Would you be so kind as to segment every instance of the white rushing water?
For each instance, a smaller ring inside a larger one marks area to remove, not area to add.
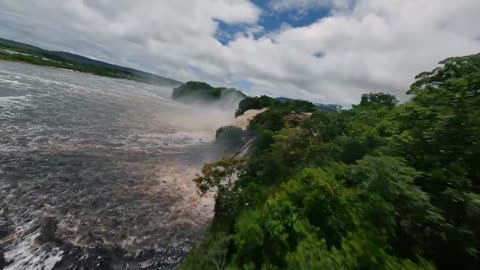
[[[216,128],[231,122],[234,111],[186,106],[170,100],[171,87],[162,87],[56,69],[0,61],[0,250],[8,269],[114,269],[170,269],[175,267],[194,242],[201,236],[213,215],[213,196],[200,197],[192,180],[204,163],[219,158],[212,144]]]

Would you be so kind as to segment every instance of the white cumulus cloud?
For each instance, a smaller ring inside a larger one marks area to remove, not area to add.
[[[42,1],[26,0],[0,0],[0,36],[41,46],[50,49],[68,51],[123,65],[150,71],[179,80],[202,80],[218,85],[227,84],[232,85],[247,81],[253,86],[249,93],[309,99],[319,102],[339,103],[344,105],[358,102],[361,93],[372,91],[388,91],[405,100],[405,91],[417,73],[435,68],[437,62],[447,57],[470,54],[480,52],[480,15],[480,1],[476,0],[359,0],[283,0],[273,1],[268,5],[269,11],[263,10],[248,0],[136,0],[46,0]],[[261,24],[262,12],[284,12],[289,10],[327,8],[332,9],[329,15],[303,27],[283,27],[279,29],[266,29]],[[231,41],[224,45],[214,38],[219,29],[219,21],[229,25],[244,25],[245,33],[233,33]]]

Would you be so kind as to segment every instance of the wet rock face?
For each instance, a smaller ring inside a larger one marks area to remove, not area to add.
[[[211,143],[216,127],[205,132],[189,129],[185,131],[179,114],[193,118],[195,114],[184,112],[185,108],[165,99],[171,91],[138,83],[11,63],[0,62],[0,176],[0,249],[6,269],[30,268],[35,269],[116,269],[141,269],[170,269],[175,267],[191,246],[202,235],[213,214],[213,197],[199,197],[192,180],[204,162],[218,158]],[[169,121],[170,115],[176,115],[175,122]]]

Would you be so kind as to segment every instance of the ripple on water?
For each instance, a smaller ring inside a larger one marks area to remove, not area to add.
[[[170,269],[176,266],[193,244],[202,236],[213,215],[213,193],[201,198],[192,180],[205,162],[218,158],[212,143],[216,127],[221,126],[233,118],[233,112],[211,111],[203,109],[192,111],[167,99],[172,90],[149,85],[21,64],[0,62],[0,78],[7,76],[23,85],[21,89],[5,79],[0,79],[0,88],[5,93],[0,96],[0,197],[6,198],[0,202],[0,248],[9,264],[7,269],[72,269],[81,265],[84,269],[125,269],[127,264],[133,269]],[[45,224],[45,217],[54,217]]]

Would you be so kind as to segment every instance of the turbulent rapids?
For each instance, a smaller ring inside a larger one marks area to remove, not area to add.
[[[170,100],[171,88],[148,85],[130,81],[112,79],[67,71],[0,61],[0,255],[0,264],[5,263],[7,269],[173,269],[189,249],[201,236],[213,215],[213,196],[200,197],[191,180],[204,163],[219,158],[211,142],[216,129],[232,120],[233,112],[189,107]]]

